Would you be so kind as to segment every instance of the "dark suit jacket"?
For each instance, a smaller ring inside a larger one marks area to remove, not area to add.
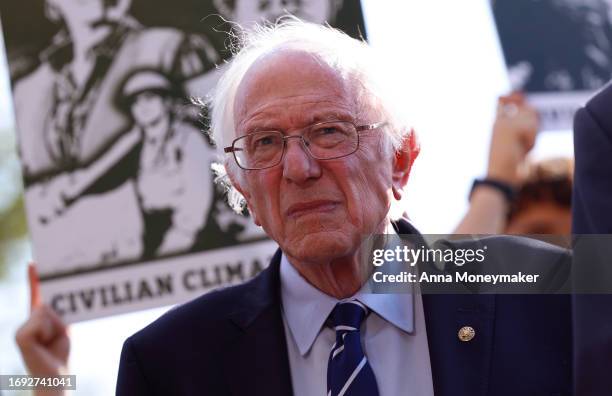
[[[292,395],[292,387],[281,308],[279,268],[281,255],[278,250],[267,269],[247,283],[209,293],[169,312],[153,323],[126,340],[122,353],[117,388],[117,395]],[[490,395],[494,396],[513,395],[570,395],[572,386],[570,295],[458,295],[426,294],[423,300],[435,395],[463,396]],[[472,326],[477,334],[470,342],[460,342],[457,330],[466,325]],[[406,222],[400,221],[397,225],[399,233],[411,233],[415,230]],[[524,245],[525,256],[551,253],[538,253]]]
[[[575,174],[573,197],[573,233],[578,234],[612,234],[612,85],[611,83],[589,101],[584,108],[579,109],[575,117],[574,128]]]
[[[575,171],[573,195],[573,234],[612,234],[612,84],[608,84],[605,88],[592,98],[575,116],[574,129]],[[575,351],[576,395],[612,395],[612,376],[609,371],[612,366],[612,294],[601,295],[576,295],[574,300],[575,320]]]

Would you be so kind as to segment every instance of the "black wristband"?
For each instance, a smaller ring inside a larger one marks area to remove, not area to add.
[[[474,191],[478,186],[484,185],[491,187],[497,190],[502,193],[508,203],[508,204],[512,204],[516,197],[516,191],[510,184],[494,179],[487,178],[483,179],[475,179],[472,185],[468,198],[470,201]]]

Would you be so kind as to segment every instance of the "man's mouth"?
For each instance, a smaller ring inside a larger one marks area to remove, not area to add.
[[[286,212],[286,216],[290,218],[296,218],[304,215],[316,213],[321,213],[330,212],[334,210],[339,204],[339,202],[330,200],[314,200],[312,201],[302,202],[294,204],[289,207]]]

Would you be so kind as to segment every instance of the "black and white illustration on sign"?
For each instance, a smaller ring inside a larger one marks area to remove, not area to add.
[[[508,69],[512,87],[528,92],[530,101],[539,109],[543,129],[571,129],[573,116],[577,108],[585,103],[588,98],[612,78],[612,0],[492,0],[492,8],[503,52]]]
[[[2,1],[0,8],[11,78],[18,137],[18,149],[22,164],[28,222],[45,298],[70,321],[185,300],[190,293],[201,293],[211,287],[244,280],[255,274],[274,252],[274,246],[247,216],[234,213],[227,204],[222,190],[213,183],[212,163],[219,160],[206,131],[206,111],[192,104],[191,98],[205,96],[213,87],[223,63],[230,54],[225,48],[230,21],[246,26],[256,21],[273,20],[288,12],[310,21],[334,25],[354,36],[365,34],[359,2],[336,0],[267,1],[237,0],[36,0],[32,2]],[[199,282],[184,277],[186,273],[199,273]]]

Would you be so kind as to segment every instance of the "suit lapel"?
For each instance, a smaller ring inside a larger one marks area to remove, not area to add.
[[[435,287],[423,295],[423,303],[435,396],[478,396],[487,394],[487,389],[494,334],[495,295],[474,294],[466,289],[464,294],[444,294],[444,288],[436,292]],[[403,219],[395,224],[398,234],[420,234],[417,230]],[[460,329],[467,326],[474,328],[475,336],[470,341],[461,341],[458,334]],[[427,271],[431,273],[440,272],[431,266]]]
[[[468,396],[486,395],[492,351],[494,328],[495,295],[456,295],[430,294],[423,296],[423,300],[434,389],[437,396]],[[461,341],[458,336],[459,330],[466,326],[472,327],[475,332],[473,339],[466,341]]]
[[[235,310],[228,315],[228,319],[238,328],[238,334],[225,356],[224,365],[227,380],[234,395],[292,395],[291,379],[286,341],[282,319],[280,296],[280,277],[279,272],[281,254],[279,249],[272,259],[269,267],[250,283],[249,288]]]

